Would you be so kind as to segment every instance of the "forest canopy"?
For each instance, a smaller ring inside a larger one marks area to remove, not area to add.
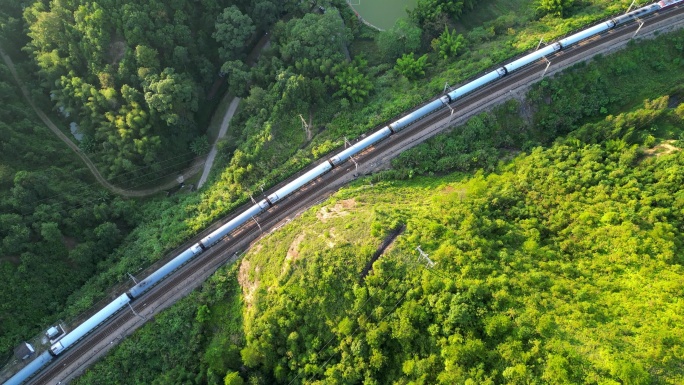
[[[110,178],[126,173],[136,175],[143,166],[158,172],[162,161],[185,154],[190,159],[190,142],[204,132],[197,122],[206,121],[196,114],[218,76],[223,63],[230,60],[244,59],[249,48],[256,40],[257,25],[261,32],[283,12],[297,8],[298,2],[204,0],[196,2],[154,0],[142,3],[124,0],[89,1],[85,0],[53,1],[34,1],[24,10],[23,17],[27,24],[29,41],[24,50],[34,58],[44,91],[50,95],[58,108],[78,121],[89,150]]]

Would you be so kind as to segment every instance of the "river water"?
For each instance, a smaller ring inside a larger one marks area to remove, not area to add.
[[[406,8],[413,8],[416,4],[418,0],[348,0],[348,2],[357,13],[368,23],[378,28],[385,30],[391,28],[398,19],[406,16]]]

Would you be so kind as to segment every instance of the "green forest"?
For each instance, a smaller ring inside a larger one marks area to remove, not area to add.
[[[256,245],[236,264],[222,269],[201,287],[127,339],[76,382],[80,384],[272,384],[405,384],[504,383],[677,384],[684,381],[681,325],[683,198],[681,188],[684,33],[675,32],[593,61],[534,85],[524,98],[513,99],[397,157],[391,169],[363,178]],[[80,159],[46,128],[25,99],[5,63],[0,61],[0,233],[0,363],[10,360],[12,348],[60,320],[71,322],[116,287],[130,286],[129,273],[136,274],[260,191],[275,184],[336,148],[441,92],[445,82],[454,85],[520,53],[627,8],[631,1],[423,0],[391,29],[380,32],[363,25],[344,1],[204,0],[136,3],[128,0],[42,0],[0,3],[0,48],[11,56],[33,103],[48,114],[68,136],[70,122],[76,122],[83,137],[77,144],[111,183],[127,188],[150,187],[203,159],[226,97],[243,98],[226,137],[218,142],[218,157],[208,185],[200,191],[136,200],[119,197],[100,186]],[[387,235],[405,225],[405,229],[373,265],[370,260]],[[419,244],[435,265],[418,259]]]

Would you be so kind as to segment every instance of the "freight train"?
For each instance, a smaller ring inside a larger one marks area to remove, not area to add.
[[[503,66],[457,88],[413,111],[361,140],[355,144],[333,156],[252,206],[184,251],[123,294],[53,344],[44,352],[8,380],[4,385],[19,385],[31,377],[67,349],[75,344],[109,318],[140,297],[175,270],[211,247],[223,238],[252,219],[267,211],[276,204],[306,185],[345,162],[355,155],[437,111],[447,107],[456,100],[471,92],[506,76],[549,55],[621,25],[683,2],[684,0],[663,0],[610,19],[564,38],[554,43],[518,58]]]

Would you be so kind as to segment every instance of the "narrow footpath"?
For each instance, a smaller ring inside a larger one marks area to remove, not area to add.
[[[227,130],[230,122],[237,108],[241,99],[239,97],[235,97],[230,104],[228,109],[222,121],[220,129],[217,138],[214,142],[204,164],[203,172],[197,185],[198,189],[202,187],[207,180],[217,152],[217,144],[220,139],[224,137]]]
[[[217,144],[225,135],[234,114],[238,106],[241,99],[238,97],[234,97],[227,110],[222,121],[219,132],[211,147],[211,149],[206,159],[201,177],[197,185],[197,189],[201,188],[206,183],[215,159],[217,151]],[[270,46],[270,37],[268,33],[265,33],[248,56],[247,61],[248,65],[253,66],[263,50]]]

